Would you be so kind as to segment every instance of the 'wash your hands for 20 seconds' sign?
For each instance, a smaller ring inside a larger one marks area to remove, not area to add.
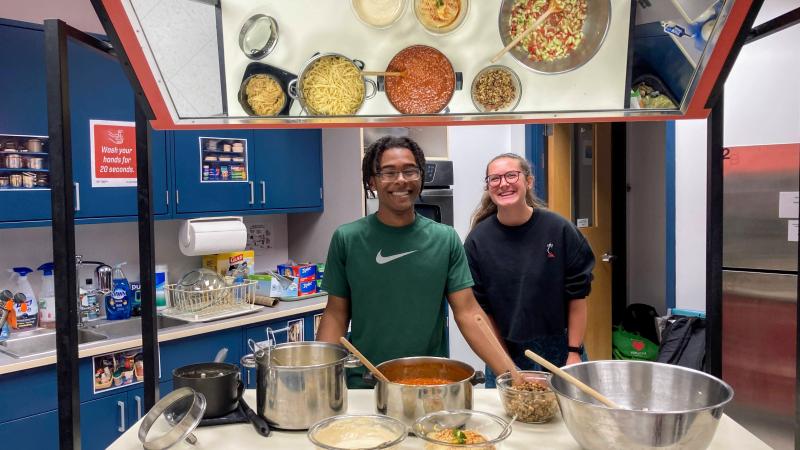
[[[91,160],[92,187],[135,187],[137,179],[136,168],[136,147],[135,122],[130,122],[90,120]]]

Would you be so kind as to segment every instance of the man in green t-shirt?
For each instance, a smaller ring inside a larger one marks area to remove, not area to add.
[[[378,212],[338,228],[332,235],[322,287],[329,292],[328,302],[318,330],[318,340],[338,343],[352,321],[350,341],[374,364],[401,357],[418,356],[447,356],[444,297],[448,300],[458,325],[472,349],[498,374],[507,371],[502,359],[485,340],[475,321],[475,315],[480,315],[490,323],[472,294],[473,282],[463,247],[456,232],[452,227],[435,222],[415,213],[414,204],[422,188],[422,176],[425,159],[422,151],[413,140],[407,138],[383,137],[369,147],[362,162],[364,190],[377,192],[379,207]],[[361,378],[363,369],[348,371],[348,386],[353,387],[366,387]]]

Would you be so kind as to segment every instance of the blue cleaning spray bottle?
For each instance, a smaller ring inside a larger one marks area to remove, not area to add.
[[[112,278],[113,288],[111,292],[107,294],[105,298],[106,310],[106,315],[108,320],[123,320],[131,317],[132,303],[132,298],[130,285],[121,267],[128,263],[124,262],[114,266]]]

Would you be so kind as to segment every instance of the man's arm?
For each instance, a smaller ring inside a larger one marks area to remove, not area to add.
[[[339,338],[346,335],[350,318],[350,299],[329,295],[327,305],[325,309],[318,329],[317,340],[319,341],[339,344]]]
[[[470,287],[446,295],[453,312],[455,321],[470,347],[492,370],[495,374],[499,375],[513,369],[506,366],[504,357],[496,351],[494,346],[487,340],[474,319],[476,315],[481,315],[486,323],[495,324],[485,313],[476,300]]]
[[[587,323],[587,315],[588,308],[586,299],[574,299],[569,302],[568,315],[568,345],[572,347],[577,347],[583,344],[584,340]],[[566,363],[567,365],[581,362],[580,354],[569,352]]]

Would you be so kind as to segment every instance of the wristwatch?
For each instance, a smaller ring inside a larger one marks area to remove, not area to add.
[[[576,353],[580,355],[581,354],[584,352],[584,348],[583,344],[582,344],[577,347],[569,346],[568,347],[568,352],[571,353]]]

